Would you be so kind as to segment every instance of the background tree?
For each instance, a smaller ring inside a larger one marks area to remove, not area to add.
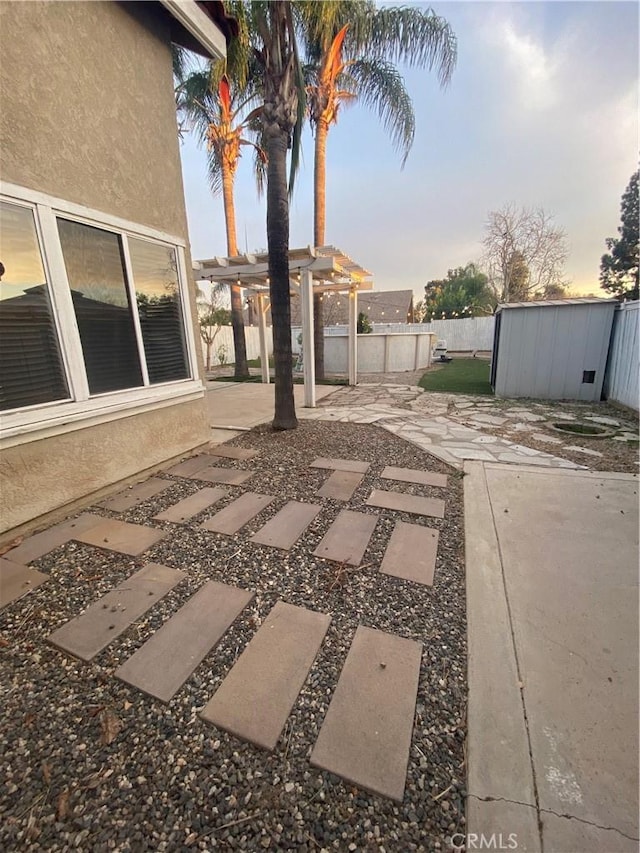
[[[497,300],[503,303],[544,297],[550,288],[564,287],[563,268],[568,253],[566,235],[563,229],[553,225],[553,217],[541,208],[531,209],[510,204],[497,211],[490,212],[483,241],[484,255],[482,266],[486,270],[490,286]]]
[[[367,315],[363,312],[359,312],[357,320],[357,334],[367,334],[372,333],[373,329],[370,321]]]
[[[263,71],[264,103],[261,119],[268,157],[267,176],[267,232],[275,375],[275,409],[273,427],[278,431],[297,427],[293,391],[293,372],[288,251],[289,247],[289,193],[293,188],[293,181],[299,163],[300,138],[306,106],[304,84],[298,54],[291,3],[287,0],[268,2],[263,0],[251,4],[260,45],[255,54]],[[291,147],[290,179],[287,185],[287,151]]]
[[[198,288],[196,303],[198,315],[200,335],[206,350],[205,360],[206,370],[210,371],[214,342],[220,331],[221,327],[231,325],[232,320],[230,310],[222,305],[227,288],[226,284],[212,285],[207,296],[202,289]]]
[[[202,143],[206,143],[208,155],[208,172],[212,194],[222,193],[227,237],[227,255],[238,256],[234,193],[234,185],[242,148],[249,145],[255,153],[254,165],[259,193],[262,187],[264,163],[267,156],[256,140],[259,133],[256,126],[261,107],[248,111],[260,99],[260,78],[252,68],[247,18],[240,4],[235,4],[234,14],[238,14],[239,34],[230,44],[228,60],[211,62],[207,67],[190,70],[183,60],[177,61],[174,52],[174,73],[179,75],[176,93],[179,115],[184,115]],[[233,330],[235,363],[234,372],[236,379],[249,377],[247,361],[241,286],[234,284],[231,288],[231,309]]]
[[[487,276],[473,263],[469,263],[464,267],[449,270],[445,279],[429,281],[425,286],[425,298],[423,304],[423,322],[429,322],[433,319],[440,319],[444,313],[446,319],[454,316],[480,316],[492,314],[496,304],[495,296],[489,286]]]
[[[395,148],[400,151],[403,165],[411,148],[415,132],[415,121],[411,100],[394,63],[403,63],[410,67],[436,68],[441,84],[445,85],[450,79],[457,57],[456,39],[448,23],[432,11],[409,6],[380,8],[368,0],[335,0],[331,2],[300,0],[295,5],[299,14],[301,38],[304,48],[306,78],[310,120],[315,134],[314,171],[314,246],[325,245],[326,209],[326,148],[329,128],[337,122],[340,105],[357,101],[376,111]],[[323,301],[314,296],[314,353],[317,378],[324,377]]]
[[[631,177],[621,201],[621,224],[618,229],[619,238],[606,238],[606,244],[609,251],[601,257],[600,276],[601,287],[605,290],[621,299],[637,300],[639,296],[639,244],[640,238],[639,227],[640,209],[639,186],[639,171],[636,171]]]

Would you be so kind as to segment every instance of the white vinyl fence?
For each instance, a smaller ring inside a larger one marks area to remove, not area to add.
[[[234,351],[233,332],[231,326],[221,326],[213,342],[211,349],[211,367],[224,363],[234,363]],[[258,358],[260,354],[259,330],[257,326],[245,326],[245,337],[248,360]],[[269,355],[273,353],[272,338],[272,326],[267,326],[266,331],[267,347]],[[202,341],[203,358],[206,366],[206,344]],[[222,363],[219,355],[224,357]]]
[[[445,340],[449,351],[455,352],[492,351],[493,341],[494,317],[490,317],[464,318],[445,320],[439,320],[429,323],[401,324],[383,324],[377,323],[373,324],[373,333],[380,334],[406,334],[413,335],[423,333],[434,333],[439,340]],[[347,334],[347,327],[343,325],[325,327],[325,337],[340,336]],[[292,344],[294,352],[298,352],[300,348],[297,338],[301,331],[300,327],[292,328]]]
[[[635,301],[622,304],[614,313],[614,321],[604,382],[604,392],[607,399],[618,402],[635,410],[639,411],[640,337],[639,329],[640,323],[640,301]]]

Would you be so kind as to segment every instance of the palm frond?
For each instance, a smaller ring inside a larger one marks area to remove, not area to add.
[[[342,75],[340,83],[345,86],[346,92],[355,91],[361,103],[375,110],[383,126],[390,136],[393,145],[401,154],[403,167],[413,143],[415,132],[415,118],[412,103],[401,75],[391,63],[382,61],[360,59],[349,63],[347,71]]]

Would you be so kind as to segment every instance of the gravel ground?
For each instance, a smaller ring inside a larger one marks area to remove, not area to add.
[[[257,469],[257,475],[210,511],[181,526],[151,521],[151,516],[198,489],[196,482],[173,477],[171,490],[121,514],[100,510],[100,514],[166,529],[172,534],[137,560],[72,542],[33,563],[53,579],[0,614],[0,651],[4,724],[0,737],[4,763],[0,803],[0,850],[170,851],[183,850],[360,850],[375,851],[448,850],[447,836],[464,830],[466,678],[463,517],[461,477],[439,461],[375,426],[306,422],[293,432],[274,434],[264,426],[234,439],[231,444],[259,449],[260,456],[248,462],[219,461],[222,466]],[[358,623],[423,642],[423,656],[405,797],[402,805],[368,793],[310,766],[309,757]],[[198,715],[277,599],[332,614],[332,624],[275,751],[269,754],[201,721]],[[167,707],[115,680],[111,673],[209,578],[257,591],[256,598]],[[46,645],[44,637],[151,559],[187,571],[188,577],[90,664],[79,662]],[[338,577],[338,567],[311,554],[341,507],[374,513],[364,502],[373,487],[440,497],[439,490],[384,481],[378,476],[386,464],[450,473],[445,520],[423,519],[383,510],[360,569]],[[382,575],[377,571],[396,519],[439,528],[440,542],[434,585],[431,589]],[[289,553],[250,544],[248,536],[290,498],[322,503],[324,509]],[[199,530],[198,523],[245,490],[278,495],[278,500],[237,536],[225,537]],[[329,472],[306,467],[319,455],[371,461],[369,472],[348,505],[313,495]]]

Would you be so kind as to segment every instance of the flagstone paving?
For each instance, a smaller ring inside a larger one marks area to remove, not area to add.
[[[268,750],[275,748],[293,706],[316,656],[331,622],[331,616],[278,601],[201,714],[202,719]]]
[[[26,566],[5,558],[0,558],[0,609],[18,599],[48,580],[48,576]]]
[[[153,516],[156,520],[178,523],[183,523],[202,512],[227,495],[230,491],[222,487],[214,487],[210,488],[203,488],[173,505],[167,509]]]
[[[433,584],[436,563],[439,534],[437,530],[419,525],[397,521],[385,553],[380,569],[382,573],[429,586]]]
[[[378,520],[378,515],[358,512],[347,510],[342,510],[334,521],[314,552],[314,555],[330,560],[357,566],[361,561],[375,527]]]
[[[125,511],[152,497],[161,493],[166,490],[171,486],[171,482],[157,477],[151,477],[145,481],[137,484],[99,503],[98,506],[117,512]]]
[[[295,501],[290,501],[271,519],[250,538],[252,542],[285,550],[289,550],[316,516],[323,508],[319,505],[311,504]]]
[[[84,531],[75,532],[73,538],[81,542],[132,556],[139,556],[166,536],[164,531],[157,529],[112,519],[101,519]]]
[[[233,535],[254,518],[276,499],[272,496],[247,492],[228,505],[202,524],[202,529],[229,535]]]
[[[374,489],[366,502],[368,506],[373,506],[392,510],[437,518],[444,518],[445,504],[443,500],[378,489]]]
[[[365,476],[353,471],[334,470],[330,475],[322,486],[317,492],[317,495],[337,500],[346,501],[350,500]]]
[[[166,703],[171,699],[187,680],[209,652],[215,647],[233,622],[254,597],[253,592],[209,580],[135,653],[115,672],[117,678]]]
[[[85,661],[89,661],[120,635],[127,628],[175,586],[187,576],[184,572],[155,563],[149,563],[90,606],[80,615],[53,632],[47,639],[49,643]]]
[[[312,764],[373,792],[401,802],[403,798],[414,720],[422,647],[420,643],[366,627],[360,626],[357,630],[310,759]]]

